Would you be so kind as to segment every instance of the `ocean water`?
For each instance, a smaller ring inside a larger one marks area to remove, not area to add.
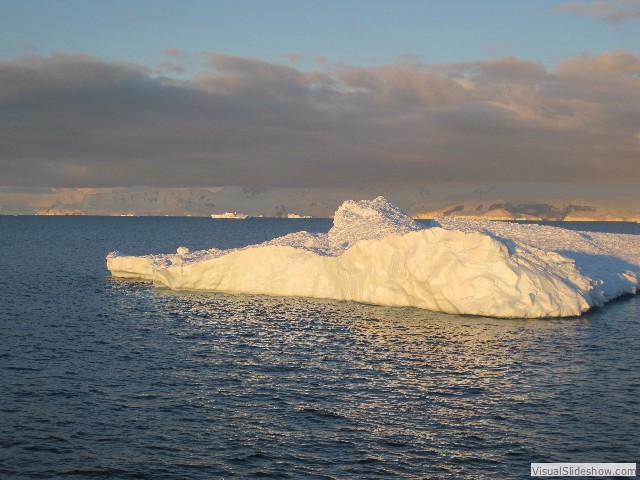
[[[132,254],[172,252],[180,245],[193,249],[244,246],[298,230],[328,231],[330,220],[251,219],[243,221],[200,218],[0,217],[0,478],[229,479],[262,478],[374,479],[381,478],[529,478],[530,462],[639,462],[640,454],[640,297],[628,296],[578,318],[537,320],[503,319],[448,315],[408,308],[391,308],[324,300],[238,295],[178,293],[152,288],[151,284],[110,279],[104,257],[113,249]],[[573,228],[640,234],[639,224],[569,224]]]

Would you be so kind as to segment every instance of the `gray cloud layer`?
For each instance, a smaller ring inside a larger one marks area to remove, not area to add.
[[[0,185],[77,187],[124,186],[270,185],[275,186],[354,186],[385,182],[509,182],[514,181],[607,182],[640,180],[640,58],[622,50],[594,56],[568,59],[551,72],[538,63],[513,58],[441,65],[402,62],[374,67],[322,65],[322,70],[309,72],[285,65],[215,53],[206,54],[207,71],[185,81],[159,77],[140,65],[104,62],[88,56],[65,54],[42,57],[26,57],[0,63]],[[179,58],[180,52],[172,51],[172,58]]]

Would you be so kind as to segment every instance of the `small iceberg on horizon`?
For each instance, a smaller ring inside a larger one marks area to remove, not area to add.
[[[248,214],[242,214],[235,212],[224,212],[226,213],[218,214],[211,214],[211,218],[216,219],[244,219],[248,218]]]
[[[148,279],[159,287],[181,290],[310,297],[352,301],[388,306],[408,306],[449,313],[504,317],[558,317],[575,316],[622,295],[635,293],[640,279],[640,237],[633,235],[572,231],[556,227],[481,220],[439,218],[425,228],[381,196],[371,201],[346,201],[337,209],[332,227],[327,234],[313,234],[303,231],[286,235],[261,244],[230,250],[211,249],[192,252],[181,246],[175,254],[124,256],[114,252],[107,256],[107,267],[114,277]]]

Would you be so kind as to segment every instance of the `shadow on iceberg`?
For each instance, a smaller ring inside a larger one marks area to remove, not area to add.
[[[636,294],[640,275],[640,270],[638,266],[618,257],[612,255],[589,253],[578,251],[560,250],[558,253],[574,261],[581,274],[590,279],[591,285],[589,292],[593,306],[601,306],[618,297],[625,295]]]

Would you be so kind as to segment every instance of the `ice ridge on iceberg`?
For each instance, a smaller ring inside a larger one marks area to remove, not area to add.
[[[441,218],[424,228],[381,196],[371,201],[346,201],[335,213],[333,226],[327,234],[294,233],[260,244],[238,249],[222,250],[214,249],[191,252],[181,246],[174,255],[123,256],[115,252],[107,256],[107,266],[113,276],[151,279],[156,286],[174,289],[327,298],[391,306],[409,306],[451,313],[509,317],[543,317],[574,316],[623,294],[635,293],[640,275],[640,239],[633,235],[599,234],[566,230],[561,228],[490,221]]]

